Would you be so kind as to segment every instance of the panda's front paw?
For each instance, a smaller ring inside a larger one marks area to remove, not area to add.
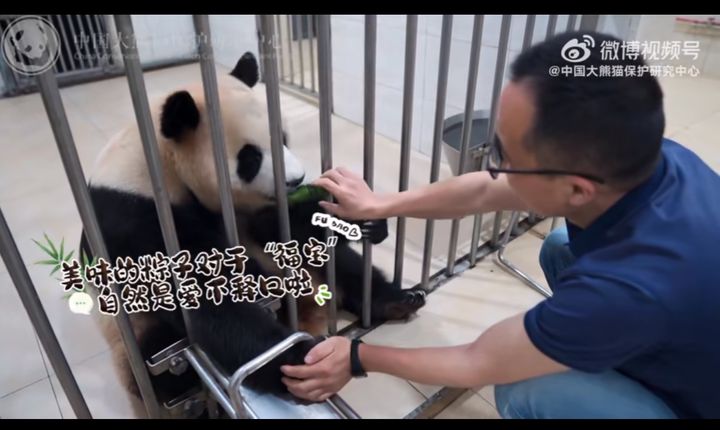
[[[372,244],[378,244],[384,241],[389,235],[388,230],[387,219],[380,219],[376,220],[361,222],[359,224],[363,233],[363,236],[369,238]]]
[[[310,340],[303,341],[297,344],[290,349],[291,355],[288,362],[284,364],[294,365],[301,364],[305,364],[305,357],[310,350],[311,350],[318,344],[325,340],[325,336],[316,336],[314,339]]]

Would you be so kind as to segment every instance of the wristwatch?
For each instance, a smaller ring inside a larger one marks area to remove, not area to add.
[[[358,339],[352,339],[351,342],[350,352],[350,356],[351,376],[358,378],[363,377],[367,377],[367,374],[363,368],[361,363],[359,359],[358,348],[360,343],[364,343]]]

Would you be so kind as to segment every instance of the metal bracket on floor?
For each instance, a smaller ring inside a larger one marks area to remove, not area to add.
[[[188,391],[177,397],[167,402],[162,403],[169,418],[179,418],[188,419],[197,418],[201,416],[206,407],[207,397],[206,391],[199,387]]]
[[[146,364],[151,375],[156,376],[168,371],[174,375],[179,375],[183,373],[187,370],[188,364],[183,355],[183,351],[190,346],[186,338],[185,338],[178,341],[157,353],[147,360],[146,359]]]
[[[204,351],[196,345],[189,345],[187,339],[180,340],[152,356],[146,363],[151,374],[156,376],[166,372],[178,375],[184,373],[191,366],[202,382],[202,386],[197,387],[169,401],[164,403],[165,411],[170,418],[197,418],[207,409],[210,417],[218,417],[217,407],[221,407],[230,418],[308,418],[357,419],[361,417],[336,394],[323,403],[303,404],[269,394],[259,393],[242,385],[247,377],[267,364],[291,347],[301,342],[315,339],[310,334],[298,331],[242,366],[229,376],[223,372],[218,364]]]
[[[430,419],[435,417],[469,390],[468,389],[447,387],[443,387],[443,388],[427,399],[419,406],[403,418],[406,419]]]
[[[516,211],[512,213],[510,222],[506,230],[495,259],[496,264],[524,282],[528,286],[546,297],[549,297],[553,294],[534,280],[524,272],[518,268],[505,258],[504,253],[512,232],[518,222],[520,212]]]

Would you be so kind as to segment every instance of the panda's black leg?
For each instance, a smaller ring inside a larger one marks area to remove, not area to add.
[[[425,304],[425,292],[419,288],[407,289],[403,290],[400,285],[389,282],[380,270],[373,266],[372,275],[372,283],[371,319],[373,323],[391,320],[404,320],[408,318]],[[336,250],[336,278],[338,287],[342,288],[344,308],[358,316],[362,315],[363,279],[362,269],[363,265],[362,256],[347,246],[339,246]]]

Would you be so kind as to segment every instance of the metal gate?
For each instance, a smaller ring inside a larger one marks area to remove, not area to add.
[[[122,64],[109,48],[117,44],[107,39],[107,35],[113,34],[108,25],[107,17],[103,15],[46,15],[42,17],[56,29],[60,40],[58,58],[55,64],[54,69],[58,82],[62,85],[77,83],[118,75],[122,73]],[[14,95],[32,92],[37,90],[37,84],[33,78],[15,71],[3,60],[0,67],[6,88],[5,95]],[[1,15],[0,20],[0,31],[5,32],[8,27],[20,15]]]
[[[44,19],[56,30],[59,41],[58,57],[53,69],[60,87],[123,75],[124,69],[120,46],[120,35],[115,30],[115,25],[111,15],[39,15]],[[18,73],[9,66],[4,56],[0,56],[0,72],[5,88],[1,96],[12,96],[34,92],[39,88],[35,79],[22,73]],[[143,64],[143,70],[152,70],[158,68],[196,62],[197,58],[183,58],[179,57]],[[0,34],[4,34],[10,24],[23,15],[0,15]]]
[[[275,30],[273,48],[276,52],[279,80],[281,87],[286,91],[313,103],[317,104],[319,95],[318,48],[318,15],[273,15]]]
[[[206,402],[210,411],[218,405],[232,418],[263,418],[262,410],[294,409],[296,417],[360,418],[339,396],[306,408],[281,401],[268,401],[243,390],[242,383],[245,377],[294,344],[307,338],[307,334],[298,332],[227,376],[213,364],[213,360],[189,338],[169,346],[146,362],[141,355],[126,313],[120,312],[116,318],[133,372],[150,417],[157,418],[192,410],[190,402]],[[58,71],[47,71],[35,77],[74,197],[93,254],[107,259],[107,251],[94,210],[58,88]],[[4,217],[0,209],[0,251],[17,290],[77,417],[88,419],[91,415],[40,302]],[[278,16],[258,15],[263,77],[266,85],[276,197],[280,211],[279,231],[283,242],[291,240],[283,160],[280,102],[281,56],[273,42],[279,33]],[[151,179],[167,255],[177,254],[179,246],[161,168],[149,105],[136,46],[122,44],[126,73]],[[222,125],[218,107],[218,92],[208,16],[194,16],[205,96],[209,109],[211,131],[224,223],[231,247],[238,243]],[[515,212],[501,240],[500,231],[501,213],[496,213],[492,240],[479,245],[482,214],[476,214],[470,253],[457,259],[458,221],[453,221],[446,268],[434,274],[429,274],[433,226],[433,220],[427,220],[423,261],[420,285],[430,293],[471,267],[480,259],[503,247],[513,236],[534,225],[532,219],[519,222],[520,213]],[[317,33],[310,32],[317,41],[317,84],[322,171],[331,170],[331,110],[330,15],[315,16]],[[376,45],[377,21],[375,15],[365,17],[364,179],[373,187]],[[410,156],[410,138],[417,29],[417,15],[407,16],[405,76],[399,191],[407,190]],[[441,40],[430,182],[438,181],[442,127],[446,97],[453,17],[446,14],[442,21]],[[194,369],[204,384],[203,394],[177,400],[174,404],[160,406],[150,383],[150,374],[183,370],[183,364]],[[335,293],[328,305],[330,334],[360,337],[374,328],[370,321],[372,251],[370,239],[363,237],[364,276],[363,311],[360,321],[338,332]],[[484,16],[478,15],[474,19],[464,124],[471,124],[478,72]],[[494,133],[493,117],[497,106],[508,47],[511,16],[504,15],[501,22],[497,65],[493,87],[488,137]],[[445,387],[406,417],[432,417],[465,391]],[[395,280],[402,279],[405,235],[405,219],[399,218],[397,225]],[[114,18],[116,28],[132,40],[134,36],[130,15],[121,15]],[[465,164],[472,127],[463,125],[460,158],[460,175]],[[283,305],[293,329],[297,330],[297,308],[293,296],[288,294]],[[326,266],[328,282],[333,293],[335,285],[335,259],[330,247],[330,259]],[[536,16],[529,15],[526,21],[523,49],[530,45]],[[580,28],[594,29],[598,17],[584,16]],[[501,259],[502,263],[532,287],[531,279]],[[556,16],[548,21],[548,35],[555,32]],[[187,310],[182,311],[188,329]],[[112,285],[113,292],[119,294],[118,285]],[[483,153],[480,168],[486,166]]]

